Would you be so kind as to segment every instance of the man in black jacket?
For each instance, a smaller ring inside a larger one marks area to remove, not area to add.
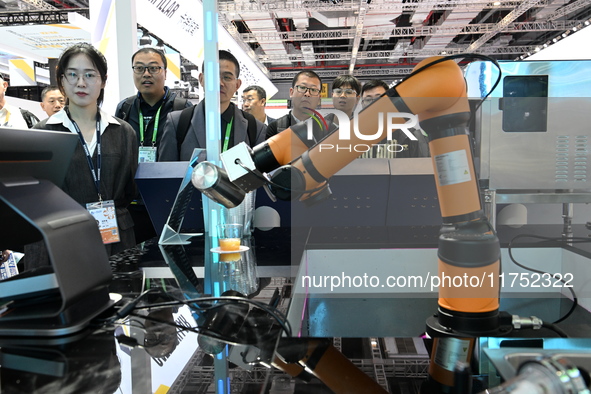
[[[258,120],[266,125],[268,125],[277,119],[268,116],[265,111],[265,108],[267,100],[266,91],[261,87],[257,85],[252,85],[245,88],[242,93],[242,110],[251,114]]]
[[[222,152],[242,142],[246,142],[249,146],[253,147],[265,140],[266,126],[252,115],[243,111],[231,102],[241,85],[240,75],[240,64],[233,54],[224,50],[219,50],[220,94],[221,129],[218,134]],[[159,161],[189,161],[195,148],[206,149],[205,108],[205,101],[201,101],[198,105],[191,109],[171,113],[167,118],[159,154]],[[204,86],[205,76],[203,72],[199,76],[200,85]],[[183,122],[187,114],[189,122]]]
[[[116,109],[115,116],[128,122],[136,132],[139,144],[139,150],[138,157],[140,162],[153,162],[157,160],[158,149],[163,132],[165,120],[168,114],[173,111],[191,107],[192,103],[185,99],[177,97],[176,93],[172,92],[165,85],[167,66],[167,60],[164,53],[160,50],[152,47],[144,47],[135,52],[132,57],[132,66],[134,83],[139,92],[135,95],[127,98],[119,103]],[[131,204],[128,209],[133,219],[136,241],[141,242],[155,236],[156,232],[153,226],[143,201],[139,198]]]
[[[132,58],[132,64],[134,83],[138,91],[137,95],[129,97],[118,104],[115,116],[127,121],[134,129],[138,135],[139,147],[139,158],[140,162],[156,161],[158,147],[163,133],[164,125],[167,116],[171,111],[180,110],[192,106],[192,103],[185,99],[177,97],[176,93],[172,92],[165,85],[167,62],[165,55],[161,50],[151,47],[144,47],[135,52]]]
[[[279,133],[293,125],[306,120],[311,117],[312,113],[308,108],[315,109],[320,103],[320,94],[322,86],[320,77],[313,70],[300,71],[292,80],[292,86],[290,89],[290,98],[292,110],[287,114],[268,125],[267,129],[266,138],[269,138]]]

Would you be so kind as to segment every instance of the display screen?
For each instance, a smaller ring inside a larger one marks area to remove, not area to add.
[[[501,101],[501,108],[503,111],[503,121],[502,127],[505,132],[547,132],[548,102],[548,75],[534,75],[532,76],[506,76],[503,80],[503,98]]]

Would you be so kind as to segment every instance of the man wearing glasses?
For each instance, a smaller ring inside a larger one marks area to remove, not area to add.
[[[135,95],[127,98],[119,103],[116,109],[115,116],[128,122],[135,131],[138,138],[139,145],[138,162],[156,162],[158,150],[164,131],[164,125],[167,115],[172,111],[180,110],[192,106],[191,102],[185,99],[177,97],[176,93],[172,92],[165,85],[167,62],[165,55],[161,50],[151,47],[144,47],[135,52],[132,56],[132,70],[134,83],[139,92]],[[138,197],[128,208],[134,222],[135,237],[137,242],[142,242],[156,235],[155,231],[143,201]]]
[[[269,138],[293,125],[306,120],[312,116],[310,109],[316,109],[320,103],[321,79],[314,71],[309,70],[305,70],[300,72],[293,78],[290,90],[290,97],[292,109],[289,113],[269,124],[267,131],[266,138]]]
[[[257,85],[252,85],[244,88],[242,95],[242,110],[251,114],[258,120],[267,125],[275,121],[277,119],[269,117],[265,112],[266,100],[266,91],[261,87]]]
[[[361,89],[361,93],[362,107],[365,108],[368,106],[384,94],[385,94],[389,87],[387,83],[381,80],[374,79],[365,83]]]
[[[332,88],[332,97],[334,108],[343,112],[351,118],[360,98],[361,85],[357,79],[351,75],[340,75],[333,81]]]
[[[144,47],[135,52],[132,58],[132,67],[134,83],[138,91],[137,95],[132,96],[120,102],[116,109],[115,116],[127,121],[137,133],[139,144],[139,162],[152,162],[157,160],[157,152],[163,132],[166,118],[171,111],[181,110],[193,106],[190,101],[180,98],[165,85],[167,62],[165,55],[161,50],[151,47]]]
[[[219,133],[220,143],[222,152],[242,142],[246,142],[252,148],[265,140],[266,126],[252,115],[243,111],[232,103],[232,99],[240,87],[242,82],[239,78],[240,68],[239,62],[233,54],[224,50],[219,50],[219,62],[220,82],[219,91],[221,122],[221,129]],[[159,161],[189,161],[195,148],[206,148],[205,109],[205,100],[192,108],[170,113],[167,118],[161,145],[159,151]],[[199,82],[203,87],[206,77],[203,71],[199,76]]]

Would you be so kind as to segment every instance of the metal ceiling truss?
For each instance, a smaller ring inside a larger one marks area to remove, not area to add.
[[[531,8],[540,6],[542,4],[547,4],[547,0],[524,0],[521,4],[504,17],[500,22],[496,24],[494,28],[490,31],[486,33],[481,36],[468,47],[468,51],[474,51],[483,45],[492,38],[499,33],[504,32],[508,25],[515,21],[516,19]]]
[[[357,55],[357,60],[375,60],[397,58],[424,58],[432,56],[445,55],[452,55],[468,53],[467,51],[468,45],[464,45],[456,47],[447,48],[443,51],[439,49],[406,50],[403,52],[393,51],[360,51]],[[519,55],[533,52],[540,46],[536,45],[526,46],[488,46],[480,48],[477,52],[484,55]],[[327,53],[314,53],[314,61],[331,62],[339,62],[350,61],[352,58],[352,52],[331,52]],[[285,56],[275,55],[260,55],[259,60],[267,62],[277,62],[285,59]],[[304,62],[304,56],[299,53],[288,55],[288,60],[292,62]]]
[[[65,10],[39,11],[15,12],[10,12],[0,13],[0,26],[9,26],[31,24],[57,24],[68,23],[68,14],[72,12],[78,13],[88,18],[89,17],[89,13],[88,9],[77,8],[74,10]]]
[[[352,72],[354,76],[360,78],[372,78],[401,77],[410,74],[414,67],[401,67],[397,66],[395,67],[389,67],[381,68],[377,67],[373,68],[364,68],[356,69]],[[342,75],[347,72],[342,69],[315,69],[314,70],[322,79],[326,79],[328,80],[333,79],[340,75]],[[288,70],[284,71],[271,71],[271,80],[292,80],[300,70]]]
[[[331,11],[346,11],[353,12],[357,10],[359,3],[357,0],[331,1],[332,2],[314,0],[310,1],[288,0],[289,1],[247,2],[220,2],[218,5],[219,12],[231,13],[268,12],[295,11],[318,11],[322,12]],[[450,0],[446,2],[431,1],[413,2],[402,3],[401,1],[385,0],[381,2],[374,2],[367,4],[368,12],[395,11],[401,12],[443,10],[452,10],[458,8],[465,10],[479,10],[483,8],[498,9],[512,9],[517,7],[524,2],[516,0],[510,1],[500,1],[496,4],[492,1],[472,0]],[[546,5],[550,0],[542,0],[539,6]]]
[[[57,10],[58,8],[51,5],[42,0],[20,0],[20,2],[32,7],[35,9],[40,10]]]
[[[357,22],[355,28],[355,35],[353,41],[349,69],[349,73],[353,72],[358,55],[362,37],[363,37],[363,30],[364,24],[367,8],[367,0],[359,0],[359,5],[356,11],[357,15]]]
[[[404,27],[381,28],[375,29],[367,28],[362,30],[361,38],[368,40],[384,37],[410,38],[424,36],[447,36],[451,34],[499,34],[497,24],[484,23],[482,24],[460,25],[430,26]],[[259,33],[256,38],[250,33],[239,34],[240,39],[248,43],[260,42],[266,40],[272,41],[281,40],[287,42],[304,40],[308,41],[321,40],[356,39],[356,29],[332,29],[328,30],[304,31],[294,31],[284,32],[270,31],[266,33]],[[553,31],[565,31],[584,23],[584,20],[570,20],[568,21],[538,22],[520,22],[508,24],[501,32],[506,33],[519,33]]]
[[[569,33],[588,23],[590,0],[357,0],[218,0],[219,21],[242,48],[271,78],[282,79],[293,77],[295,71],[289,68],[290,63],[305,67],[320,62],[329,69],[321,70],[325,78],[332,78],[343,73],[346,67],[357,77],[372,77],[405,75],[411,71],[410,65],[422,58],[445,54],[477,53],[505,58],[536,52],[551,36],[551,32]],[[41,0],[19,0],[18,7],[9,12],[0,13],[0,26],[31,24],[67,24],[69,12],[77,12],[89,18],[89,8],[64,8],[66,2],[49,2]],[[233,20],[251,21],[246,17],[250,14],[255,21],[259,13],[266,13],[272,19],[292,19],[296,27],[282,31],[258,27],[256,33],[240,33]],[[451,19],[445,23],[446,17],[452,11],[460,15],[486,11],[476,22],[489,21],[488,17],[492,15],[502,18],[498,23],[461,23]],[[314,18],[323,12],[331,13],[325,17],[334,21],[327,29],[308,30],[300,20]],[[411,15],[412,26],[395,27],[396,18],[402,15]],[[264,45],[284,44],[288,54],[264,50]],[[424,44],[447,38],[446,45],[430,46]],[[87,0],[73,0],[68,3],[88,6]],[[528,22],[515,22],[526,13]],[[343,23],[334,23],[337,18],[348,19]],[[318,46],[311,44],[315,41],[328,41]],[[304,51],[304,43],[313,50]],[[269,66],[275,67],[271,73],[266,70]],[[437,22],[438,13],[444,16]],[[434,14],[434,19],[425,19]],[[280,71],[286,65],[286,72]]]
[[[268,70],[259,60],[253,49],[243,40],[241,38],[236,26],[227,19],[226,15],[222,14],[218,14],[218,20],[235,41],[242,49],[255,63],[259,68],[261,70],[268,76],[269,74]]]
[[[578,0],[564,6],[558,9],[553,13],[548,16],[548,19],[552,21],[553,20],[563,17],[569,14],[587,6],[591,4],[591,0]]]

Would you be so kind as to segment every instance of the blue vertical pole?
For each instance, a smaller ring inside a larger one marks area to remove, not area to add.
[[[217,4],[217,0],[203,0],[204,36],[204,68],[202,71],[205,77],[204,82],[205,117],[206,123],[206,148],[207,160],[217,165],[221,165],[220,154],[221,149],[220,132],[221,128],[219,63],[217,41],[218,43],[218,32],[217,27],[218,23]],[[215,229],[221,208],[220,204],[215,203],[207,198],[203,198],[204,208],[207,208],[207,213],[217,212],[217,215],[209,215],[206,230],[211,234],[215,234]]]
[[[220,101],[219,59],[218,50],[218,25],[217,0],[203,0],[204,52],[204,67],[202,71],[204,75],[205,122],[206,130],[206,148],[207,160],[212,163],[221,166],[220,154],[221,148],[220,134],[221,126]],[[217,246],[217,227],[222,209],[220,205],[203,196],[203,207],[205,226],[206,245]],[[205,253],[205,282],[206,290],[215,296],[219,296],[221,287],[217,274],[217,258],[206,246]],[[230,392],[230,382],[228,378],[228,365],[226,357],[227,346],[223,352],[214,358],[216,393],[225,394]]]

